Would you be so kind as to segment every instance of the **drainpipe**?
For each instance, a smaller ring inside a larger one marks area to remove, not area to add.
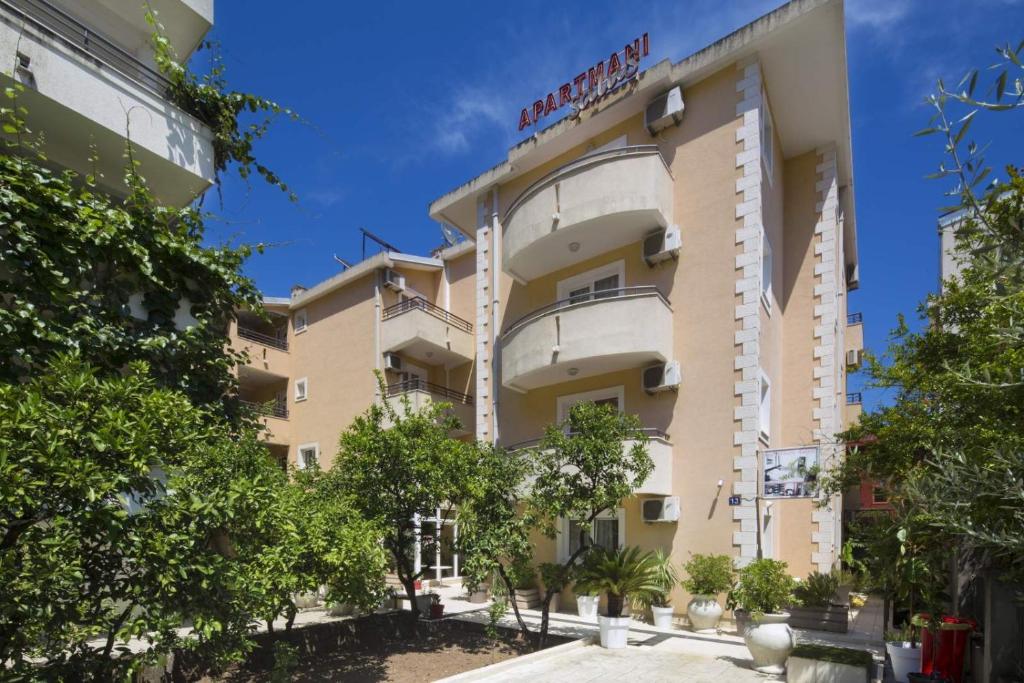
[[[492,425],[492,443],[497,443],[499,438],[498,403],[500,360],[499,325],[499,270],[501,266],[501,226],[499,221],[498,198],[498,189],[496,185],[492,190],[492,294],[491,312],[492,316],[492,334],[493,338],[491,367]]]

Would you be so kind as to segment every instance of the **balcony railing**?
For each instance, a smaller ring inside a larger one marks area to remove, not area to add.
[[[859,392],[852,392],[846,394],[846,404],[862,404],[862,394]]]
[[[669,434],[660,429],[651,427],[642,427],[636,431],[644,434],[649,438],[656,438],[668,441],[670,440]],[[542,437],[523,441],[504,446],[505,450],[511,451],[535,447],[541,443]],[[568,435],[573,436],[574,432],[569,432]]]
[[[387,397],[393,397],[414,391],[424,391],[432,395],[439,396],[453,403],[468,405],[473,405],[473,396],[439,385],[418,379],[411,379],[406,381],[389,384],[386,388]]]
[[[284,419],[288,419],[289,413],[286,401],[271,401],[264,403],[242,400],[241,404],[251,409],[259,415],[268,416]]]
[[[524,326],[553,312],[566,309],[587,302],[634,295],[647,295],[654,294],[664,302],[666,306],[670,306],[670,302],[655,285],[646,285],[602,290],[574,296],[559,300],[537,309],[518,319],[505,329],[504,334],[509,334],[519,328]]]
[[[863,322],[863,314],[860,312],[856,312],[854,313],[849,313],[847,316],[847,324],[849,325],[858,324]]]
[[[277,337],[258,332],[249,328],[239,326],[237,329],[239,337],[285,351],[289,348],[287,339],[281,339]]]
[[[414,310],[420,310],[442,321],[468,333],[473,333],[473,325],[467,321],[427,301],[421,297],[414,297],[385,308],[382,313],[382,320],[388,320]]]
[[[127,77],[161,98],[166,98],[171,84],[167,78],[104,36],[46,0],[0,0],[0,9],[16,17],[22,22],[45,34],[60,38],[71,48],[89,58],[95,60]]]

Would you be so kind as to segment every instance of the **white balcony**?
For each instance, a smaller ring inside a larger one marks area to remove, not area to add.
[[[460,437],[473,433],[475,416],[472,397],[466,394],[445,387],[420,380],[414,379],[409,381],[391,384],[386,387],[388,402],[397,413],[404,414],[404,399],[408,399],[410,410],[415,412],[430,404],[443,402],[451,404],[450,413],[460,421],[461,428],[453,431],[451,436]]]
[[[179,206],[186,204],[212,184],[214,177],[212,135],[208,127],[166,100],[167,82],[148,62],[70,13],[44,0],[0,0],[0,60],[11,67],[27,58],[28,64],[0,75],[4,87],[18,81],[25,87],[18,104],[27,108],[26,125],[34,133],[45,133],[44,153],[53,164],[83,173],[95,173],[100,188],[117,196],[124,195],[125,143],[130,138],[139,170],[159,202]]]
[[[509,326],[502,336],[501,357],[502,383],[515,390],[524,391],[581,378],[668,361],[672,358],[673,338],[672,312],[668,302],[655,286],[645,286],[608,290],[592,295],[559,301],[533,312]]]
[[[401,351],[404,355],[429,365],[445,365],[451,367],[463,364],[473,359],[473,327],[471,323],[417,296],[389,307],[382,312],[381,335],[381,347],[383,352]]]
[[[519,280],[528,281],[619,247],[639,241],[652,230],[669,225],[672,221],[673,181],[670,170],[655,145],[618,148],[587,155],[547,175],[526,189],[510,206],[503,219],[503,269]]]

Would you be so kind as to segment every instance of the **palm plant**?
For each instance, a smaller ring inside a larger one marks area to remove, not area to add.
[[[648,595],[633,595],[633,604],[643,609],[650,607],[669,607],[671,592],[679,581],[677,567],[672,563],[671,558],[663,549],[659,548],[653,552],[652,561],[655,567],[655,580],[658,585],[658,590]]]
[[[614,618],[621,617],[624,602],[627,597],[643,598],[649,599],[664,589],[659,579],[659,570],[655,555],[650,552],[642,553],[638,547],[628,547],[614,551],[598,548],[591,549],[577,574],[577,589],[582,592],[591,593],[605,592],[607,596],[607,616]]]

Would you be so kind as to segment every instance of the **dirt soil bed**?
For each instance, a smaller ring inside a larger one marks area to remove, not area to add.
[[[291,681],[385,682],[402,683],[430,681],[479,668],[530,652],[532,648],[520,640],[518,633],[501,629],[497,640],[487,636],[479,625],[455,620],[419,623],[416,637],[409,636],[409,623],[399,614],[387,620],[376,616],[336,624],[324,624],[297,629],[288,635],[261,636],[258,649],[243,664],[217,676],[199,673],[197,666],[189,667],[189,672],[176,666],[175,681],[190,681],[244,683],[269,681],[273,663],[273,641],[286,640],[298,647],[296,666],[292,671]],[[567,639],[553,638],[550,645],[562,644]]]

